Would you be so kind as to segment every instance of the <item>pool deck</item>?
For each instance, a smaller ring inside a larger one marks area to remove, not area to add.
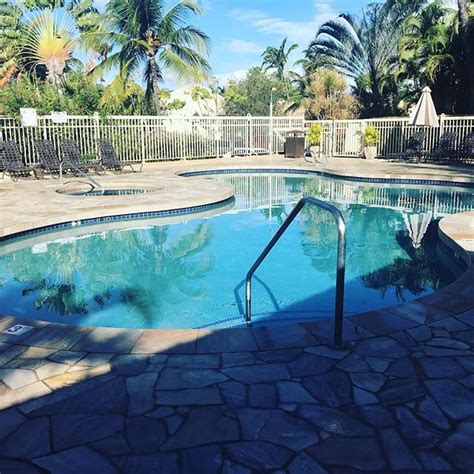
[[[468,270],[452,284],[438,292],[415,301],[345,318],[343,348],[336,348],[331,345],[332,320],[289,325],[217,330],[133,330],[73,326],[0,316],[0,471],[20,473],[202,473],[243,474],[269,472],[282,474],[380,472],[474,472],[474,264],[474,211],[443,218],[440,225],[440,237],[468,263]],[[99,177],[105,186],[157,186],[158,192],[145,195],[78,199],[54,193],[57,181],[0,181],[0,236],[34,227],[99,216],[211,204],[230,197],[227,185],[200,177],[182,178],[175,173],[197,169],[269,167],[317,169],[340,175],[474,182],[473,169],[338,159],[316,166],[297,159],[269,158],[239,158],[145,165],[143,174]],[[1,333],[18,322],[33,328],[19,336]]]

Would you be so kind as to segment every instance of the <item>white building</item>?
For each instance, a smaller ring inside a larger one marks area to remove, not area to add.
[[[208,87],[201,87],[208,91],[211,98],[207,99],[193,100],[192,96],[192,92],[195,86],[196,85],[187,85],[170,92],[170,98],[167,102],[168,104],[176,100],[185,101],[185,106],[178,110],[170,110],[167,115],[174,116],[209,116],[222,114],[223,104],[223,98],[218,94],[213,93]]]

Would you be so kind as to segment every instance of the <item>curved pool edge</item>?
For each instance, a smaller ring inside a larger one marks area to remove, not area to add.
[[[47,231],[88,224],[154,217],[164,217],[178,215],[188,215],[207,210],[216,206],[224,205],[234,198],[234,187],[228,183],[210,182],[201,178],[194,178],[192,188],[187,180],[170,175],[160,176],[151,173],[143,184],[144,188],[148,182],[153,181],[156,192],[130,196],[94,196],[82,197],[56,193],[57,186],[40,186],[40,183],[32,182],[32,189],[27,189],[30,200],[44,203],[44,209],[30,209],[15,215],[6,203],[0,231],[0,243],[10,239]],[[129,185],[129,181],[124,181],[121,176],[112,176],[102,184],[108,187]],[[13,194],[12,205],[22,201],[21,197],[15,195],[18,191],[15,187],[8,191]],[[195,182],[207,185],[205,191]]]
[[[306,347],[313,341],[325,341],[332,336],[332,318],[310,322],[283,324],[291,328],[279,337],[274,334],[282,324],[275,323],[243,328],[213,329],[131,329],[79,326],[33,320],[5,315],[0,318],[0,341],[42,347],[60,347],[66,350],[81,350],[83,339],[91,339],[86,348],[92,352],[106,352],[121,354],[140,354],[162,352],[195,353],[210,352],[237,352],[253,350],[281,349],[291,347]],[[411,330],[429,323],[437,323],[457,315],[464,314],[474,320],[474,279],[473,250],[469,244],[474,241],[474,231],[471,224],[474,212],[470,211],[445,217],[440,222],[440,235],[443,241],[467,263],[468,267],[465,273],[445,288],[428,296],[390,307],[346,317],[344,323],[344,339],[346,343],[375,336],[387,336],[407,329]],[[227,342],[220,351],[201,348],[198,340],[208,338],[214,332],[219,333],[222,340]],[[299,165],[290,167],[286,164],[278,167],[261,165],[233,167],[237,173],[243,168],[254,169],[265,169],[292,170],[313,173],[314,169]],[[31,326],[32,330],[21,336],[6,335],[1,332],[16,324]],[[461,237],[457,231],[459,225],[465,226],[466,231]],[[179,176],[192,170],[183,169],[174,173]],[[398,178],[405,180],[403,184],[418,184],[407,178]],[[218,167],[211,171],[214,175],[224,168]],[[369,183],[368,177],[353,177]],[[385,175],[377,179],[390,179]],[[324,174],[330,176],[330,170]],[[474,180],[468,186],[474,186]],[[193,167],[192,171],[200,171]]]

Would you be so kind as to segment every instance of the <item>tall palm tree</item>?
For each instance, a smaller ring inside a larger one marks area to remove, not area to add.
[[[356,17],[346,14],[342,14],[337,18],[323,23],[318,30],[315,38],[310,44],[305,53],[306,58],[303,65],[307,72],[312,72],[319,67],[332,67],[354,80],[359,97],[365,109],[365,114],[374,116],[393,113],[394,103],[390,99],[387,89],[391,85],[390,78],[396,59],[397,47],[401,32],[401,26],[405,18],[417,9],[422,0],[417,0],[410,2],[401,2],[390,0],[382,4],[370,4],[362,10],[360,17]]]
[[[17,68],[17,62],[16,58],[20,49],[21,39],[22,35],[20,29],[22,12],[19,6],[7,0],[1,0],[0,3],[0,86],[2,86],[14,75]]]
[[[157,114],[160,114],[161,108],[159,93],[159,84],[166,69],[181,78],[202,79],[211,70],[206,55],[209,39],[201,30],[186,23],[189,14],[201,14],[201,8],[192,0],[180,0],[166,12],[164,0],[111,0],[107,5],[105,15],[105,36],[93,33],[91,44],[98,39],[106,39],[116,51],[104,58],[93,71],[100,74],[104,69],[118,67],[123,75],[128,78],[141,69],[146,82],[148,95],[153,97]]]
[[[295,43],[290,45],[286,50],[286,45],[288,38],[285,38],[281,44],[278,48],[270,46],[266,48],[262,55],[263,60],[262,63],[262,68],[265,70],[272,69],[276,69],[276,75],[279,79],[283,80],[286,66],[290,55],[292,51],[296,49],[299,45]]]
[[[460,32],[464,46],[465,59],[468,73],[468,82],[470,101],[470,106],[471,112],[474,111],[474,48],[472,44],[474,41],[474,25],[473,27],[474,20],[470,18],[468,4],[468,0],[457,0],[459,12],[459,20]]]
[[[457,11],[447,7],[440,1],[433,1],[424,6],[415,14],[409,16],[404,22],[398,49],[398,65],[395,73],[398,81],[402,80],[405,85],[402,92],[404,101],[408,105],[412,104],[417,100],[422,89],[426,85],[430,86],[437,109],[441,112],[450,113],[462,110],[466,106],[464,79],[466,75],[462,52],[462,45],[458,32]]]

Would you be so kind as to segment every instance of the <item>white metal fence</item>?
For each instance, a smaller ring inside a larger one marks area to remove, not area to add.
[[[409,139],[416,131],[415,127],[408,125],[408,118],[387,118],[360,120],[308,121],[298,117],[181,117],[127,116],[100,117],[94,116],[69,116],[66,124],[54,123],[51,116],[38,117],[38,127],[22,127],[17,119],[0,117],[0,140],[13,140],[18,143],[29,165],[37,161],[33,142],[38,139],[51,139],[57,147],[62,138],[76,138],[82,152],[92,155],[97,153],[97,138],[109,137],[123,161],[150,161],[203,158],[221,156],[227,153],[251,153],[265,150],[277,153],[283,152],[284,143],[287,132],[293,130],[305,130],[313,123],[323,123],[322,151],[326,156],[343,157],[357,157],[361,151],[360,132],[368,125],[374,126],[380,133],[378,155],[385,157],[403,152]],[[468,134],[474,131],[474,116],[456,117],[440,116],[440,127],[427,129],[423,149],[429,151],[435,149],[440,136],[446,132],[454,132],[456,136],[456,146],[461,147]]]

